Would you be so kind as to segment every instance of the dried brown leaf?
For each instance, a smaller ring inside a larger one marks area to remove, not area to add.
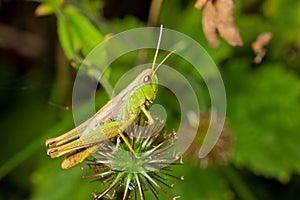
[[[252,49],[256,55],[255,59],[254,57],[254,62],[256,63],[260,63],[262,60],[267,51],[265,47],[266,47],[272,38],[272,33],[268,32],[264,32],[266,33],[262,33],[257,37],[256,41],[253,42],[251,46],[252,48]]]
[[[216,25],[217,19],[217,13],[213,4],[212,1],[208,1],[205,6],[203,13],[202,22],[203,30],[206,37],[210,44],[215,48],[219,46],[219,38],[217,32],[217,23]]]
[[[265,48],[265,46],[269,43],[272,38],[272,33],[268,32],[263,32],[265,33],[261,33],[257,38],[256,41],[255,40],[252,44],[252,48],[255,53],[257,53],[261,51]]]
[[[235,46],[241,46],[243,43],[240,34],[239,30],[236,26],[234,21],[233,12],[234,4],[234,0],[217,0],[214,5],[215,5],[217,12],[218,16],[217,27],[218,31],[220,34],[230,45]]]
[[[240,34],[239,30],[236,26],[234,21],[233,12],[234,4],[234,0],[207,0],[209,1],[198,0],[195,4],[195,8],[200,9],[204,6],[202,5],[205,4],[204,7],[202,22],[203,30],[206,37],[210,44],[214,47],[219,47],[219,38],[217,33],[227,41],[230,45],[235,46],[241,46],[243,43]]]
[[[194,5],[195,8],[199,10],[201,10],[205,4],[206,4],[207,0],[197,0],[197,1]]]

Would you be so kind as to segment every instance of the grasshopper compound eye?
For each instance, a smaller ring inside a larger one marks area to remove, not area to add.
[[[149,75],[145,75],[147,76],[144,76],[143,82],[148,85],[152,83],[151,77]]]

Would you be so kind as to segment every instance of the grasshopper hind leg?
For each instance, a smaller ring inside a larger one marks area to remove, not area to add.
[[[45,146],[49,148],[58,146],[71,140],[78,138],[78,135],[76,129],[74,129],[64,134],[54,138],[48,139],[46,141]]]
[[[80,133],[82,133],[84,129],[85,129],[88,124],[90,120],[87,120],[87,121],[83,123],[76,128],[74,128],[71,130],[57,137],[46,140],[45,146],[49,148],[59,146],[70,141],[75,139],[79,137],[80,137]]]
[[[78,152],[76,152],[67,156],[62,163],[61,166],[64,169],[68,169],[75,166],[76,165],[81,163],[87,159],[90,155],[94,153],[100,148],[101,144],[94,146],[91,147]]]

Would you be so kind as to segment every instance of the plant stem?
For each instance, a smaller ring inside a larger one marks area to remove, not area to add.
[[[152,0],[150,7],[148,18],[148,22],[147,25],[150,26],[155,26],[157,22],[158,16],[159,15],[162,2],[162,0]]]

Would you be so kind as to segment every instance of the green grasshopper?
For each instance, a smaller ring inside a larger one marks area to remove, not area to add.
[[[123,135],[123,131],[134,121],[142,110],[151,125],[154,121],[147,107],[152,103],[156,96],[158,89],[158,79],[155,72],[175,50],[171,52],[161,61],[155,69],[155,65],[162,34],[162,25],[161,27],[158,42],[151,69],[145,69],[124,89],[99,110],[95,115],[77,127],[62,135],[55,138],[49,139],[45,142],[48,148],[47,153],[51,158],[55,158],[67,154],[67,156],[61,164],[62,168],[67,169],[76,165],[82,162],[93,153],[97,151],[103,142],[119,135],[126,144],[131,152],[136,156],[135,152],[125,136]]]

